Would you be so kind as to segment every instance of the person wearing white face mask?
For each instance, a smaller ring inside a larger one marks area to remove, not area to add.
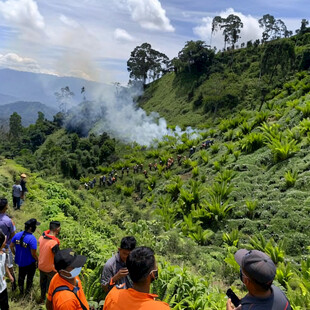
[[[71,249],[63,249],[65,250],[60,250],[56,253],[54,258],[55,268],[57,272],[51,280],[47,295],[46,306],[47,310],[90,310],[82,287],[80,278],[78,276],[87,260],[86,256],[78,255]]]

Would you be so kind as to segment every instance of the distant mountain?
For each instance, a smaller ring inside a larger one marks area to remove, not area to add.
[[[1,94],[0,92],[0,105],[2,105],[10,103],[17,101],[18,101],[18,98],[16,97],[4,94]]]
[[[8,69],[0,69],[0,105],[6,104],[10,102],[19,101],[41,102],[46,105],[54,108],[58,108],[58,104],[55,97],[55,92],[60,90],[63,87],[69,86],[70,90],[74,92],[73,100],[77,103],[82,102],[84,94],[87,100],[91,100],[94,99],[92,94],[97,93],[97,89],[111,89],[112,86],[72,77],[60,77],[52,75],[19,71]],[[85,93],[81,94],[82,87],[85,87]]]
[[[22,122],[23,126],[27,126],[33,123],[37,120],[38,114],[39,111],[44,113],[46,119],[52,120],[54,115],[57,113],[57,110],[47,106],[39,102],[29,102],[20,101],[0,106],[0,125],[7,124],[9,119],[10,115],[16,112],[22,117]]]

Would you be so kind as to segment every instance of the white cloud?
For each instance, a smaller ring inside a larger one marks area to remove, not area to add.
[[[12,25],[22,29],[25,28],[35,30],[43,30],[45,26],[44,17],[40,14],[37,3],[33,0],[8,0],[4,2],[0,2],[0,12],[3,16],[5,20],[12,24]]]
[[[79,24],[74,20],[62,14],[59,18],[62,23],[63,23],[67,26],[74,28],[78,28],[79,26]]]
[[[9,53],[5,54],[0,54],[0,67],[13,69],[15,70],[31,72],[38,73],[43,73],[56,75],[54,74],[56,73],[50,70],[42,69],[36,60],[29,58],[20,56],[14,53]]]
[[[215,14],[225,18],[229,16],[227,15],[233,14],[239,17],[243,23],[243,27],[241,30],[240,35],[241,37],[236,45],[240,45],[241,43],[245,43],[250,40],[254,41],[262,38],[262,30],[259,26],[258,19],[250,15],[245,15],[239,12],[235,12],[231,7],[225,11]],[[212,43],[212,47],[215,46],[219,49],[223,48],[224,44],[224,38],[221,30],[214,33],[211,38],[212,21],[215,15],[211,16],[207,16],[202,19],[201,25],[196,27],[193,29],[194,33],[198,36],[208,44]]]
[[[119,41],[127,41],[131,42],[135,40],[134,37],[129,34],[126,30],[120,28],[116,28],[118,29],[115,29],[114,34],[114,38],[118,40]]]
[[[131,14],[132,19],[140,24],[141,27],[152,30],[158,30],[168,32],[174,32],[174,27],[170,23],[170,21],[166,15],[166,11],[163,9],[159,0],[127,0],[127,5]]]

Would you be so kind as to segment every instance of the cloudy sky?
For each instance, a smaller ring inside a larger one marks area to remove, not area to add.
[[[205,0],[0,0],[0,68],[10,68],[20,70],[70,76],[76,76],[110,83],[119,82],[125,84],[128,80],[126,64],[132,50],[144,42],[150,43],[152,47],[164,53],[171,58],[175,57],[184,46],[186,41],[199,39],[218,48],[223,48],[223,38],[220,32],[216,33],[211,39],[211,22],[214,16],[219,15],[225,17],[231,14],[238,15],[244,24],[241,34],[241,39],[239,43],[254,39],[261,38],[261,31],[257,20],[267,13],[285,22],[289,30],[295,31],[299,27],[302,18],[309,19],[310,5],[310,0],[237,0],[219,0],[215,1]]]

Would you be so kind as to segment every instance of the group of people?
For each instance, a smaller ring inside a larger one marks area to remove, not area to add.
[[[35,273],[38,267],[40,275],[41,301],[44,301],[50,281],[57,272],[54,265],[54,255],[58,252],[60,243],[57,237],[60,231],[60,223],[57,221],[50,221],[49,230],[43,232],[38,241],[33,234],[40,223],[36,219],[32,218],[25,222],[23,231],[16,233],[16,228],[14,223],[10,217],[6,214],[8,207],[8,200],[5,198],[0,198],[0,243],[1,247],[0,258],[0,310],[9,309],[6,282],[2,280],[5,274],[5,272],[12,283],[12,292],[18,288],[21,295],[27,295],[31,290]],[[16,281],[13,265],[13,256],[15,256],[15,263],[18,267],[18,277]],[[38,256],[37,252],[37,246],[38,242],[40,246],[40,252]]]
[[[156,300],[157,295],[150,294],[150,284],[158,278],[158,269],[153,250],[147,247],[142,246],[136,248],[136,241],[134,237],[129,236],[123,238],[117,253],[112,258],[108,260],[103,269],[101,281],[102,287],[108,294],[105,301],[103,310],[112,310],[143,309],[161,310],[170,309],[168,304],[161,301]],[[276,274],[276,266],[269,256],[262,252],[257,250],[251,250],[241,249],[235,253],[235,259],[240,267],[240,279],[248,291],[248,294],[238,302],[239,306],[234,306],[230,297],[227,301],[226,310],[291,310],[290,304],[284,293],[277,287],[272,284]]]
[[[4,277],[6,273],[12,283],[16,283],[12,262],[12,253],[15,257],[15,262],[18,266],[18,287],[21,294],[28,294],[32,286],[36,268],[39,268],[40,274],[41,302],[46,299],[46,310],[90,310],[85,296],[79,275],[87,259],[84,255],[78,255],[73,249],[60,249],[60,242],[58,238],[61,228],[60,222],[56,221],[50,222],[49,230],[43,232],[38,241],[40,250],[37,254],[37,240],[33,234],[40,223],[33,218],[25,222],[24,230],[15,234],[16,230],[14,224],[6,212],[8,205],[7,199],[1,197],[0,202],[0,310],[9,309],[7,288]],[[144,246],[136,247],[136,239],[130,235],[122,239],[117,253],[106,262],[102,271],[101,284],[104,291],[108,293],[105,299],[103,310],[118,310],[137,309],[166,310],[171,309],[167,303],[157,300],[157,295],[150,293],[150,284],[158,278],[158,269],[153,249]],[[243,249],[236,252],[235,258],[240,267],[240,278],[249,293],[240,301],[240,305],[235,307],[229,298],[226,306],[226,310],[261,310],[290,310],[291,306],[283,292],[272,283],[276,274],[276,266],[267,254],[257,250],[248,251]],[[26,291],[24,285],[26,278]]]

